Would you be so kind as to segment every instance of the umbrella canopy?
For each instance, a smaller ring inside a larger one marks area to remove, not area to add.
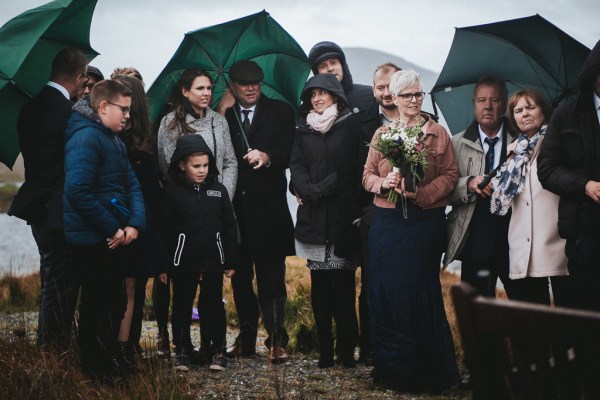
[[[89,38],[91,20],[97,0],[57,0],[19,14],[0,28],[0,161],[11,168],[20,151],[16,126],[20,108],[29,98],[38,93],[49,79],[52,61],[58,52],[67,47],[76,47],[83,51],[91,61],[98,53],[90,47]]]
[[[147,92],[149,100],[151,121],[155,122],[166,112],[167,102],[176,83],[185,69],[191,67],[198,67],[207,71],[213,79],[212,105],[216,105],[223,93],[229,87],[229,68],[237,61],[247,59],[255,61],[263,70],[265,76],[263,80],[261,90],[267,96],[287,102],[296,110],[298,106],[300,93],[310,71],[310,63],[305,53],[295,40],[266,12],[262,11],[236,20],[186,33],[182,42],[174,55]]]
[[[431,93],[432,101],[439,106],[451,132],[455,134],[467,128],[473,122],[472,103],[473,90],[480,76],[492,74],[506,79],[509,95],[522,88],[534,88],[544,95],[555,105],[574,96],[577,89],[577,80],[583,64],[590,50],[539,15],[529,17],[470,27],[456,28],[454,39],[444,67]]]

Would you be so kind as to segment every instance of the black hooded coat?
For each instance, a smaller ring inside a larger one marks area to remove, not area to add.
[[[354,113],[362,112],[367,110],[376,103],[371,87],[363,84],[354,84],[352,76],[347,63],[345,54],[341,48],[335,43],[327,41],[323,41],[314,45],[309,54],[309,59],[311,63],[313,74],[318,75],[318,64],[328,59],[333,58],[339,59],[343,69],[343,78],[341,82],[347,103],[349,109]]]
[[[543,188],[560,195],[558,228],[560,236],[564,238],[576,238],[580,233],[600,237],[600,206],[592,201],[585,193],[585,187],[588,180],[600,181],[600,125],[594,103],[594,83],[600,73],[600,40],[592,50],[585,62],[579,80],[580,93],[574,102],[561,105],[553,114],[547,129],[538,158],[538,176]]]
[[[168,233],[168,246],[173,259],[172,272],[187,271],[222,271],[236,268],[239,262],[239,253],[237,241],[237,227],[232,206],[226,188],[216,179],[219,173],[214,156],[203,138],[198,135],[187,135],[179,138],[167,172],[174,181],[164,188],[167,205],[165,225]],[[209,172],[205,180],[197,188],[186,179],[185,174],[179,167],[179,162],[194,153],[205,152],[209,157]]]
[[[324,134],[314,130],[307,124],[305,116],[297,125],[295,140],[290,161],[291,183],[296,194],[303,200],[303,204],[298,207],[295,234],[296,239],[304,243],[320,244],[335,243],[338,233],[339,205],[340,199],[338,189],[338,172],[339,158],[345,156],[340,151],[344,135],[346,122],[351,114],[346,106],[347,102],[344,93],[340,84],[332,74],[315,75],[306,83],[301,96],[303,103],[300,110],[310,110],[310,95],[313,88],[321,88],[336,96],[338,104],[342,102],[343,106],[331,128]]]

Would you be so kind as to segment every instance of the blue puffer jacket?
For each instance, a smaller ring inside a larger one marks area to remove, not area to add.
[[[139,183],[129,162],[125,145],[114,133],[102,125],[98,117],[90,107],[87,99],[82,99],[74,107],[66,129],[65,151],[64,222],[65,237],[68,243],[80,245],[85,244],[105,243],[107,238],[111,237],[121,228],[128,226],[134,227],[140,230],[144,228],[145,222],[144,200]],[[116,206],[111,203],[116,202]]]

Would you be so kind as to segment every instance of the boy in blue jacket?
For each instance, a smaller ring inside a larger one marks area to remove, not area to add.
[[[135,241],[145,224],[144,203],[140,186],[128,160],[126,147],[116,134],[124,129],[130,114],[131,94],[128,88],[115,81],[105,80],[95,85],[90,95],[76,103],[67,126],[65,148],[65,177],[63,215],[66,242],[72,245],[74,268],[78,268],[82,276],[78,339],[82,365],[85,372],[102,380],[128,372],[131,366],[123,356],[124,344],[116,343],[119,326],[124,310],[124,299],[122,271],[127,263],[139,262],[143,257]]]
[[[198,306],[201,334],[201,347],[203,355],[211,359],[210,370],[223,371],[227,364],[224,354],[226,327],[226,316],[222,298],[223,274],[230,279],[239,260],[237,238],[237,227],[232,206],[226,188],[217,180],[218,172],[214,156],[202,137],[191,133],[178,139],[168,170],[173,182],[164,189],[168,205],[166,216],[173,257],[172,279],[173,283],[172,328],[173,343],[176,347],[176,369],[187,370],[192,359],[199,356],[194,350],[190,335],[192,307],[198,284],[200,288]]]

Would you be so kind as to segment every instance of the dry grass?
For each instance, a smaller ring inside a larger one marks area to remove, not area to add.
[[[23,276],[17,276],[11,273],[0,277],[0,312],[8,312],[29,311],[37,309],[40,296],[40,280],[39,273],[36,273]]]
[[[214,374],[201,373],[178,376],[165,364],[156,359],[143,360],[140,373],[130,380],[119,380],[107,385],[102,385],[90,380],[80,372],[77,357],[73,352],[59,353],[42,351],[27,339],[15,337],[16,330],[0,326],[0,368],[3,372],[0,376],[0,399],[42,398],[47,399],[186,399],[205,398],[203,394],[212,393],[211,398],[227,398],[237,390],[244,394],[243,381],[245,375],[216,379]],[[310,302],[310,276],[305,260],[295,257],[288,257],[286,281],[288,291],[288,302],[286,306],[286,325],[290,334],[290,350],[295,354],[296,363],[304,364],[304,372],[291,371],[285,367],[263,370],[265,360],[259,360],[250,368],[258,376],[253,394],[257,398],[271,399],[326,398],[346,399],[355,398],[412,398],[382,391],[374,386],[368,376],[368,369],[360,369],[352,373],[339,367],[327,372],[319,371],[314,372],[303,363],[309,362],[318,347]],[[8,276],[0,278],[0,310],[36,310],[39,297],[39,273],[22,277]],[[452,303],[449,294],[450,285],[460,279],[451,273],[442,273],[441,279],[447,316],[454,337],[459,364],[463,356]],[[226,278],[224,293],[229,325],[236,325],[237,321],[230,283]],[[465,399],[465,392],[452,392],[446,397],[417,397],[421,399]],[[147,299],[151,298],[152,279],[147,286]],[[146,315],[152,315],[152,304],[148,301]],[[357,274],[357,288],[360,288],[360,274]],[[288,368],[297,368],[292,363]]]

